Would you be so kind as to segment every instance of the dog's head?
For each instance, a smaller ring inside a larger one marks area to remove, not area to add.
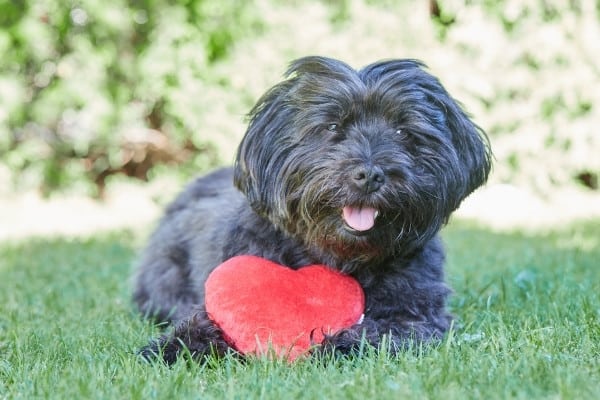
[[[322,57],[306,57],[293,62],[286,75],[287,79],[270,89],[251,110],[249,127],[238,150],[235,168],[235,184],[248,198],[253,208],[280,228],[301,239],[308,245],[330,252],[344,260],[406,255],[430,240],[467,195],[486,181],[491,166],[491,154],[486,136],[467,116],[435,77],[426,72],[420,62],[412,60],[397,60],[378,62],[357,71],[342,62]]]

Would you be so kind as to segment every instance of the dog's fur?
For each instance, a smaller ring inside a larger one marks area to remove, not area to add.
[[[134,299],[142,313],[172,322],[176,328],[142,350],[144,355],[161,354],[166,362],[174,362],[185,346],[198,360],[210,353],[223,354],[230,348],[203,310],[204,282],[211,270],[227,258],[243,254],[258,255],[295,269],[307,264],[322,263],[355,277],[366,294],[365,318],[362,323],[328,336],[319,348],[345,353],[355,350],[363,340],[377,347],[385,336],[393,350],[405,348],[408,343],[438,340],[449,328],[451,317],[444,306],[450,292],[443,277],[444,252],[437,233],[465,197],[486,181],[491,166],[491,154],[485,133],[472,122],[434,76],[425,71],[423,63],[413,60],[380,61],[357,71],[342,62],[322,57],[308,57],[292,62],[284,81],[271,88],[251,110],[248,129],[239,147],[234,168],[222,169],[193,182],[170,206],[142,256],[137,275]],[[356,210],[377,210],[374,227],[353,228],[343,216],[345,206]]]

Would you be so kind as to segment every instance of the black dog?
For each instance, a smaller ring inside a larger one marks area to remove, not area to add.
[[[173,323],[176,329],[143,349],[144,355],[161,354],[166,362],[174,362],[185,346],[198,360],[210,353],[223,354],[229,349],[218,328],[211,323],[203,309],[204,281],[213,268],[230,257],[245,254],[261,256],[295,269],[308,264],[325,264],[357,278],[367,296],[363,323],[327,336],[320,349],[348,353],[359,347],[362,339],[377,347],[385,336],[396,351],[411,343],[440,339],[450,326],[451,318],[444,307],[449,291],[443,276],[444,252],[437,233],[463,199],[486,181],[491,166],[491,154],[485,133],[474,125],[438,81],[424,70],[424,65],[411,59],[377,62],[357,71],[342,62],[322,57],[305,57],[292,63],[285,80],[268,91],[250,112],[249,126],[239,148],[234,169],[223,169],[195,181],[171,204],[142,257],[136,279],[135,300],[142,312]]]

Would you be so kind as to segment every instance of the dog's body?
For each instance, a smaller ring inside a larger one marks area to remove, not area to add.
[[[485,134],[473,124],[435,78],[424,71],[420,63],[410,60],[385,61],[356,71],[341,62],[321,57],[308,57],[292,63],[287,79],[265,94],[250,113],[250,125],[239,148],[234,169],[223,169],[196,180],[171,204],[142,257],[136,281],[135,299],[142,312],[175,323],[175,330],[145,348],[145,355],[161,353],[167,362],[174,362],[184,345],[198,359],[212,352],[223,354],[229,346],[203,310],[204,282],[214,267],[232,256],[246,254],[261,256],[294,269],[309,264],[324,264],[356,277],[366,294],[365,317],[362,323],[328,336],[320,348],[350,353],[364,340],[376,347],[386,335],[393,349],[400,349],[410,342],[439,339],[449,327],[451,318],[444,307],[449,291],[443,277],[444,252],[436,234],[465,196],[486,181],[490,168],[490,153]]]

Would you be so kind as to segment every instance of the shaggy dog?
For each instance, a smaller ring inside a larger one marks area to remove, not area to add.
[[[142,350],[147,358],[159,353],[168,364],[174,362],[185,347],[198,360],[210,354],[224,355],[229,348],[220,331],[208,318],[203,308],[204,283],[211,270],[223,261],[237,255],[257,255],[295,269],[308,264],[324,264],[354,277],[365,291],[365,315],[362,323],[327,336],[317,351],[353,352],[364,341],[377,347],[385,337],[393,350],[405,349],[408,344],[440,339],[450,326],[451,317],[444,306],[450,291],[443,279],[444,252],[437,233],[465,197],[486,181],[491,165],[491,154],[485,133],[472,122],[435,77],[426,72],[422,63],[408,59],[377,62],[357,71],[340,61],[322,57],[308,57],[293,61],[283,81],[266,92],[250,112],[248,129],[239,147],[234,167],[222,169],[193,181],[169,207],[141,258],[136,278],[134,299],[142,313],[173,323],[174,329]]]

